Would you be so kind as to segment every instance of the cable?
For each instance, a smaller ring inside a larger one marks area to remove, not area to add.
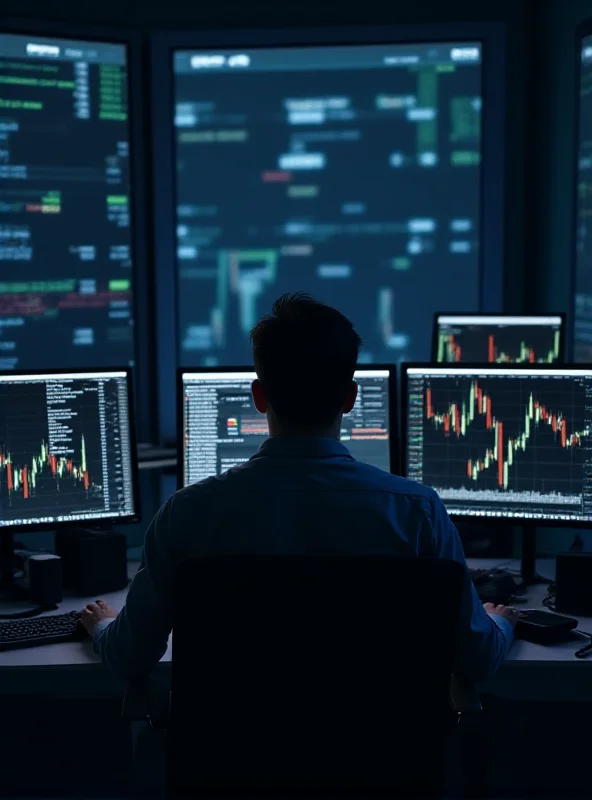
[[[555,604],[555,599],[556,595],[555,588],[555,582],[551,582],[547,589],[547,593],[546,597],[542,600],[542,605],[552,611],[556,611]]]
[[[580,649],[575,652],[575,657],[579,659],[585,658],[592,654],[592,637],[589,633],[576,629],[576,632],[585,635],[589,637],[589,641],[587,645]]]
[[[592,634],[575,627],[574,632],[589,638],[589,643],[582,648],[578,649],[574,654],[577,659],[582,659],[592,655]],[[547,594],[542,603],[543,606],[551,611],[555,612],[556,610],[555,602],[556,594],[556,586],[554,581],[548,585]]]
[[[510,570],[508,566],[512,563],[512,559],[505,559],[490,569],[489,571],[493,572],[499,570],[510,572],[515,572],[514,570]]]

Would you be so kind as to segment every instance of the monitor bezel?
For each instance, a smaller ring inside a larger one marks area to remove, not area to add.
[[[432,337],[432,341],[431,358],[433,363],[441,363],[437,361],[439,327],[438,324],[439,317],[444,316],[463,316],[480,317],[486,320],[489,318],[512,318],[521,317],[526,319],[531,318],[537,319],[551,317],[560,317],[560,353],[559,360],[554,363],[558,366],[565,365],[566,341],[567,335],[566,320],[567,316],[565,312],[537,314],[503,313],[473,313],[464,311],[462,312],[443,312],[441,311],[434,314]],[[464,364],[461,360],[460,364]]]
[[[130,243],[132,250],[132,306],[134,317],[133,332],[133,373],[136,386],[136,411],[139,437],[144,441],[155,441],[157,410],[149,388],[156,380],[156,366],[154,358],[155,338],[150,312],[153,306],[153,268],[152,249],[145,234],[152,211],[147,199],[150,192],[149,149],[146,145],[145,128],[146,119],[143,53],[141,33],[124,28],[20,18],[9,18],[0,21],[0,33],[37,37],[58,38],[121,45],[125,47],[127,72],[130,188]]]
[[[105,530],[124,524],[132,524],[141,522],[141,507],[134,402],[133,370],[129,367],[111,367],[99,368],[95,367],[82,370],[60,369],[14,370],[0,370],[0,378],[6,378],[33,377],[43,375],[54,376],[84,374],[99,374],[119,372],[125,373],[128,395],[129,441],[130,445],[130,458],[134,511],[132,515],[86,520],[81,519],[62,522],[0,526],[0,537],[7,535],[29,533],[36,533],[40,531],[79,528],[86,528],[96,530]]]
[[[408,417],[408,369],[412,368],[431,369],[465,369],[478,371],[487,369],[493,371],[512,369],[517,371],[538,369],[543,373],[561,371],[566,369],[587,371],[592,373],[592,363],[540,365],[532,364],[496,364],[468,362],[457,366],[435,362],[423,362],[415,361],[401,363],[401,386],[402,390],[401,401],[402,410],[401,439],[401,462],[402,474],[407,480],[411,480],[407,475],[408,435],[407,423]],[[530,517],[483,516],[460,514],[450,514],[452,521],[470,522],[474,525],[497,525],[501,523],[510,526],[528,526],[552,528],[590,528],[591,521],[575,520],[541,519]]]
[[[483,119],[480,194],[480,306],[483,311],[495,311],[503,307],[504,249],[506,221],[504,207],[506,128],[505,98],[507,33],[503,24],[496,22],[472,23],[426,23],[384,27],[372,26],[354,27],[234,30],[229,29],[160,32],[151,36],[151,76],[153,95],[160,97],[160,102],[153,105],[152,127],[154,140],[153,168],[155,213],[155,277],[157,312],[157,348],[159,357],[158,392],[159,430],[166,440],[176,436],[176,404],[171,401],[170,390],[179,360],[177,268],[175,231],[176,227],[175,210],[174,128],[171,121],[174,101],[174,74],[172,62],[174,51],[188,49],[312,47],[321,46],[425,43],[478,41],[483,46],[482,71]],[[170,279],[174,264],[174,281]]]
[[[183,406],[184,402],[183,381],[183,375],[188,373],[195,374],[202,373],[213,374],[239,372],[248,372],[256,375],[255,368],[251,366],[177,367],[176,376],[177,458],[177,490],[186,488],[184,484],[184,460],[185,456],[184,437],[184,425]],[[400,467],[400,452],[399,429],[397,414],[397,369],[395,364],[358,364],[355,371],[368,370],[388,371],[389,409],[389,460],[390,474],[397,474]]]

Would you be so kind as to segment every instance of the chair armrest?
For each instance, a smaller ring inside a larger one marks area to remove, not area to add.
[[[130,721],[139,721],[146,722],[153,728],[163,730],[167,728],[170,714],[170,692],[163,684],[149,678],[144,678],[127,681],[125,690],[122,709],[122,717]]]
[[[482,706],[477,692],[475,686],[461,681],[453,675],[451,679],[450,688],[450,699],[453,712],[459,715],[482,713]]]
[[[150,721],[153,689],[151,680],[149,678],[140,680],[131,680],[126,682],[122,708],[122,718],[132,721]]]

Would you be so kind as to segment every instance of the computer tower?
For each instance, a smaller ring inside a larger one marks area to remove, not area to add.
[[[556,562],[555,605],[557,611],[578,616],[592,616],[592,553],[587,552],[581,553],[569,552],[557,555]]]
[[[77,595],[85,597],[117,591],[126,588],[128,583],[126,538],[123,534],[113,531],[96,531],[81,529],[65,529],[56,533],[56,552],[62,559],[64,588],[68,589]]]

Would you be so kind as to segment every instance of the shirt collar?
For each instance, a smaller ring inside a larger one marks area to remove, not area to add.
[[[279,436],[277,437],[270,437],[261,444],[253,458],[272,456],[295,458],[324,458],[339,457],[353,459],[353,457],[347,448],[336,439],[324,437]]]

